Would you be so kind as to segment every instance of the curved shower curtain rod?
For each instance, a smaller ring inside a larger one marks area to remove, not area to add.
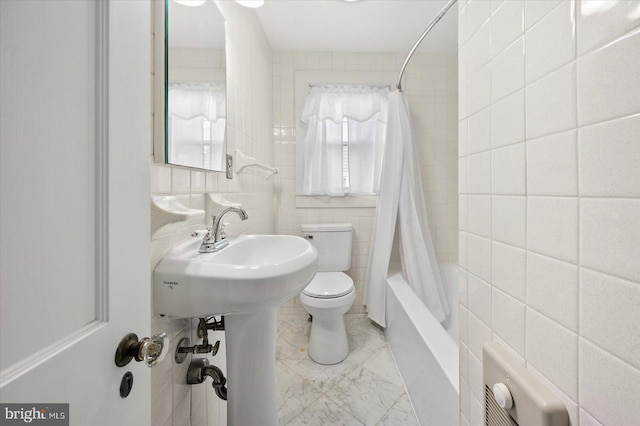
[[[429,24],[416,42],[411,50],[408,54],[403,64],[397,80],[396,88],[400,91],[402,91],[401,86],[401,81],[406,68],[411,58],[423,40],[426,36],[441,19],[446,13],[458,0],[450,0],[443,8],[433,19]]]

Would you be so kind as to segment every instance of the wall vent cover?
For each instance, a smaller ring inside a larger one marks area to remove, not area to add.
[[[491,389],[485,384],[485,411],[486,415],[485,422],[485,426],[520,426],[509,415],[507,411],[501,408],[498,404]]]
[[[569,426],[568,414],[565,406],[538,378],[534,376],[523,366],[506,350],[498,344],[492,343],[483,345],[483,379],[485,387],[485,426],[516,426],[520,425],[533,426]],[[496,398],[493,392],[493,386],[500,383],[505,385],[512,400],[509,408],[502,408],[497,401],[505,398]]]

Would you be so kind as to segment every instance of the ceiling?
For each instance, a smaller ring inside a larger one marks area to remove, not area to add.
[[[408,52],[429,23],[446,4],[447,0],[364,0],[347,2],[343,0],[265,0],[265,4],[256,11],[273,51],[375,52]],[[457,8],[455,5],[436,26],[422,43],[418,51],[423,52],[443,52],[454,53],[457,48]]]
[[[182,4],[175,1],[168,2],[169,32],[169,48],[192,48],[215,49],[224,49],[225,43],[225,32],[224,19],[217,7],[212,1],[207,1],[203,4],[194,7]]]

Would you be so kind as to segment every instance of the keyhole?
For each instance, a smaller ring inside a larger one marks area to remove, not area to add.
[[[130,372],[126,372],[123,376],[121,381],[120,388],[120,396],[123,398],[127,398],[130,393],[132,389],[133,385],[133,374]]]

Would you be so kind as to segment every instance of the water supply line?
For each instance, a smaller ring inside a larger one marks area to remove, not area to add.
[[[189,338],[185,338],[181,339],[177,346],[174,359],[179,364],[185,361],[187,354],[206,354],[211,353],[212,357],[216,355],[219,349],[220,343],[219,339],[214,345],[210,344],[208,338],[208,330],[225,330],[224,320],[224,316],[218,321],[215,316],[199,318],[198,333],[198,337],[202,338],[202,343],[190,346]],[[223,400],[227,400],[227,396],[226,379],[221,369],[214,365],[210,365],[208,359],[204,358],[197,358],[192,359],[187,371],[187,384],[193,385],[205,382],[207,377],[212,377],[212,386],[217,396]]]
[[[450,0],[432,20],[423,32],[408,54],[404,62],[400,71],[396,85],[396,88],[400,91],[402,91],[401,85],[401,81],[406,68],[411,58],[425,37],[442,18],[446,13],[458,0]]]

